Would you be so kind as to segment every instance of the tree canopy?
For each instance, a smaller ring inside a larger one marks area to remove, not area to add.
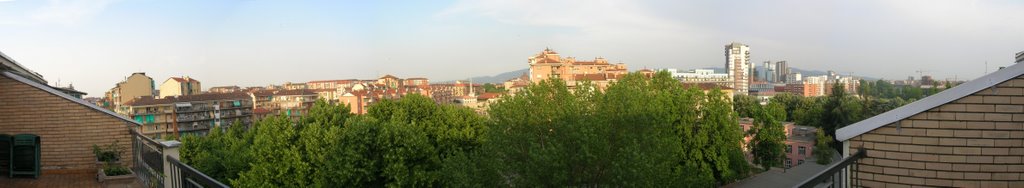
[[[486,118],[465,107],[437,104],[425,96],[411,95],[395,100],[383,100],[371,105],[365,115],[349,114],[348,107],[318,101],[302,119],[294,122],[283,116],[270,117],[259,121],[251,127],[233,126],[225,132],[214,129],[205,137],[185,136],[181,154],[183,161],[217,179],[238,187],[538,187],[574,186],[655,187],[701,187],[718,186],[747,176],[750,169],[741,150],[742,133],[728,96],[718,90],[705,91],[681,85],[666,72],[660,72],[652,78],[639,74],[628,74],[601,92],[591,83],[576,84],[573,89],[561,80],[553,79],[534,84],[493,104]]]

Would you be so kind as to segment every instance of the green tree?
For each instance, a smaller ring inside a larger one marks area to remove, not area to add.
[[[299,145],[295,144],[298,139],[299,135],[289,118],[282,115],[277,115],[266,118],[256,123],[255,135],[250,152],[252,156],[252,167],[247,171],[241,173],[238,179],[230,181],[232,184],[240,187],[303,187],[311,185],[308,176],[311,168],[308,162],[303,160],[303,154]]]
[[[484,92],[493,93],[503,93],[505,92],[505,88],[499,85],[497,85],[490,83],[486,83],[482,85]]]
[[[733,108],[739,117],[754,117],[756,109],[761,105],[757,98],[747,95],[737,95],[733,97]]]
[[[785,119],[782,106],[776,103],[772,103],[760,109],[755,117],[755,123],[754,128],[750,130],[753,137],[748,144],[754,156],[754,163],[760,165],[767,171],[770,167],[781,166],[784,158],[784,150],[786,137],[784,128],[780,119]]]
[[[833,138],[827,135],[819,128],[816,133],[816,144],[814,148],[813,155],[817,158],[817,163],[823,165],[828,164],[832,162],[833,153],[834,149],[830,146],[833,142]]]
[[[184,163],[189,164],[221,182],[227,182],[238,177],[239,172],[245,171],[250,168],[250,156],[248,150],[251,145],[252,135],[245,131],[246,128],[236,121],[227,131],[222,131],[221,127],[213,127],[205,137],[201,137],[193,135],[187,135],[182,138],[182,145],[180,151],[180,157]]]

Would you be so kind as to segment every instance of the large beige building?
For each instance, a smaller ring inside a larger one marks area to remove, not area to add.
[[[145,75],[145,72],[136,72],[122,81],[116,84],[115,87],[106,92],[105,96],[112,104],[110,107],[119,113],[123,114],[127,114],[127,109],[122,107],[122,104],[137,98],[142,97],[153,96],[155,85],[153,79]]]
[[[615,64],[610,64],[606,59],[598,57],[591,61],[578,61],[572,57],[563,58],[556,52],[550,49],[546,49],[538,54],[528,58],[530,69],[529,78],[531,82],[536,83],[549,78],[556,78],[564,80],[569,87],[574,87],[578,82],[585,81],[591,81],[600,86],[606,86],[608,82],[614,81],[628,72],[626,65],[621,63]]]
[[[160,85],[159,94],[160,98],[164,98],[172,96],[193,95],[201,93],[201,83],[197,80],[194,79],[187,76],[182,77],[173,77],[169,78],[164,82]]]

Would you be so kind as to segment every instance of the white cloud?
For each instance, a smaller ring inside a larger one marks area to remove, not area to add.
[[[114,0],[49,0],[45,6],[38,8],[31,14],[31,18],[35,21],[46,23],[54,23],[68,25],[74,25],[90,19],[104,10],[110,3],[114,2]]]

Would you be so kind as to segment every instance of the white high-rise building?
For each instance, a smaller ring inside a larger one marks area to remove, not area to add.
[[[739,43],[734,42],[725,46],[726,66],[727,72],[730,77],[732,82],[731,84],[734,89],[736,94],[747,95],[751,78],[750,70],[753,64],[750,61],[750,57],[749,46]]]

